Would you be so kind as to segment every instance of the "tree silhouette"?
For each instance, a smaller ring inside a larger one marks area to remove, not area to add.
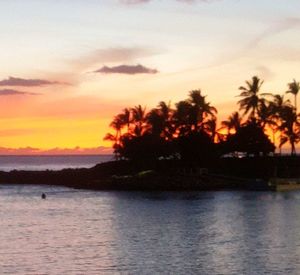
[[[276,142],[275,138],[275,134],[279,131],[280,135],[280,139],[279,144],[281,143],[281,137],[282,135],[280,131],[281,120],[282,112],[285,108],[292,108],[292,105],[291,105],[289,100],[285,100],[284,95],[276,94],[274,95],[270,95],[272,96],[272,100],[270,101],[271,117],[270,116],[271,123],[267,124],[272,131],[273,137],[273,141],[274,145]],[[281,154],[281,145],[279,145],[280,152]]]
[[[164,129],[165,125],[165,120],[163,116],[161,114],[158,109],[153,109],[147,114],[146,118],[147,122],[150,127],[147,130],[153,134],[154,135],[160,137]]]
[[[134,124],[134,135],[138,136],[142,136],[143,132],[147,129],[145,129],[146,115],[146,110],[145,106],[144,108],[140,105],[138,105],[131,109],[132,115],[132,121]]]
[[[242,122],[242,118],[240,116],[238,112],[234,112],[229,116],[227,120],[221,122],[222,128],[228,129],[227,130],[227,134],[228,136],[231,132],[231,130],[234,130],[235,134],[241,126]]]
[[[297,96],[299,92],[300,88],[300,83],[298,82],[294,79],[293,82],[288,83],[288,88],[289,88],[287,92],[285,93],[290,93],[294,95],[294,101],[295,113],[297,113]]]
[[[191,109],[192,107],[190,103],[186,101],[181,101],[175,104],[176,108],[174,112],[173,119],[176,129],[177,134],[180,136],[186,135],[188,133],[192,130],[191,115]]]
[[[217,112],[216,108],[210,105],[210,103],[206,101],[206,96],[202,96],[201,91],[202,90],[193,90],[189,93],[189,97],[188,101],[191,105],[190,112],[191,112],[190,116],[191,122],[195,131],[202,130],[204,125],[204,120],[208,117],[214,118]]]
[[[246,81],[246,85],[240,87],[242,99],[238,101],[239,107],[243,112],[243,116],[248,115],[245,120],[236,110],[228,118],[220,123],[222,128],[218,129],[217,116],[217,109],[208,102],[206,96],[202,95],[201,90],[193,90],[189,92],[187,99],[175,103],[172,109],[171,104],[162,101],[147,113],[146,108],[139,105],[132,108],[125,108],[120,114],[116,115],[109,126],[115,130],[114,134],[108,133],[104,138],[113,142],[113,147],[117,158],[123,158],[143,162],[147,159],[152,161],[162,158],[178,158],[189,163],[197,163],[205,166],[205,160],[214,162],[217,157],[227,153],[236,156],[235,152],[243,152],[256,155],[266,155],[274,151],[274,147],[276,135],[279,131],[279,147],[288,142],[291,146],[291,155],[296,154],[296,145],[300,140],[300,119],[290,101],[285,99],[283,95],[260,93],[263,81],[254,75],[251,81]],[[296,99],[300,84],[295,81],[289,84],[289,93],[293,93]],[[269,140],[268,133],[273,132],[273,143]],[[226,129],[228,135],[220,134],[220,129]],[[126,129],[128,130],[122,133]]]
[[[261,154],[266,155],[272,152],[274,152],[275,148],[274,144],[270,141],[268,137],[264,132],[259,122],[254,118],[253,118],[247,122],[247,123],[240,127],[234,135],[230,135],[225,146],[227,153],[238,152],[245,152],[248,156],[252,154],[258,156]]]
[[[223,135],[220,133],[219,132],[217,126],[217,119],[214,117],[205,122],[204,127],[205,132],[209,134],[211,138],[212,142],[217,142],[223,139]]]
[[[244,115],[248,114],[250,111],[250,119],[252,118],[256,118],[257,116],[258,110],[260,106],[264,101],[264,99],[259,96],[260,89],[264,82],[260,80],[257,76],[253,76],[255,77],[252,77],[252,81],[246,81],[246,87],[244,86],[238,87],[240,88],[238,89],[242,91],[239,96],[243,98],[237,102],[240,106],[240,110],[244,110]]]
[[[300,141],[300,128],[299,117],[300,116],[295,113],[294,109],[286,106],[286,107],[281,110],[281,124],[279,128],[281,132],[280,143],[280,147],[286,143],[289,142],[291,146],[291,155],[295,155],[296,153],[296,149],[295,145]]]
[[[130,132],[130,124],[132,120],[131,119],[131,113],[130,109],[126,108],[124,110],[123,108],[123,113],[119,114],[120,120],[121,120],[122,126],[127,126],[127,132]]]

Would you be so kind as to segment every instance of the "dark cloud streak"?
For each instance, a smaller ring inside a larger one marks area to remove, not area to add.
[[[26,79],[14,77],[9,76],[11,77],[8,78],[0,81],[0,86],[14,86],[33,87],[37,87],[51,85],[59,85],[63,84],[65,85],[67,83],[56,82],[58,81],[52,81],[40,79]]]
[[[4,96],[17,95],[39,95],[39,93],[33,93],[22,91],[20,91],[12,89],[0,89],[0,96]]]
[[[109,66],[104,66],[101,68],[95,71],[94,72],[94,73],[113,74],[126,74],[130,75],[139,74],[154,74],[158,73],[158,70],[154,69],[151,69],[139,64],[137,65],[123,65],[108,67]]]

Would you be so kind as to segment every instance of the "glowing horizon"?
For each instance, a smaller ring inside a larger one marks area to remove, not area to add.
[[[13,0],[0,2],[2,14],[0,28],[2,34],[0,80],[0,147],[4,148],[0,153],[22,150],[22,148],[36,148],[46,152],[55,148],[68,150],[92,152],[93,148],[110,147],[110,143],[103,140],[113,116],[126,107],[132,107],[139,104],[146,106],[148,110],[162,100],[174,103],[187,98],[188,92],[194,89],[201,89],[211,104],[217,107],[219,121],[224,119],[237,109],[236,103],[239,92],[238,87],[255,75],[265,80],[262,91],[283,94],[287,89],[287,83],[295,79],[300,80],[300,39],[297,35],[300,28],[299,1],[293,0],[288,2],[281,0],[245,1],[227,0],[211,1],[165,0],[133,1],[117,0],[109,1],[83,0],[54,2],[49,0],[40,2],[32,0],[24,2]]]

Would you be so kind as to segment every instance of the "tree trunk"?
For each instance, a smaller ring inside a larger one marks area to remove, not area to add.
[[[291,155],[293,155],[291,156],[296,155],[296,151],[294,142],[291,142]]]

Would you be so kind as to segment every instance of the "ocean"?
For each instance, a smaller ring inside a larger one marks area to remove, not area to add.
[[[12,274],[16,275],[33,274],[174,274],[300,274],[300,192],[283,193],[261,192],[149,192],[101,192],[78,190],[56,186],[8,185],[0,185],[0,218],[1,222],[0,245],[0,274]],[[47,199],[41,199],[42,192],[47,195]]]
[[[66,168],[89,168],[99,163],[105,162],[113,160],[113,155],[63,155],[59,156],[0,156],[0,171],[23,170],[52,170],[60,170]]]

